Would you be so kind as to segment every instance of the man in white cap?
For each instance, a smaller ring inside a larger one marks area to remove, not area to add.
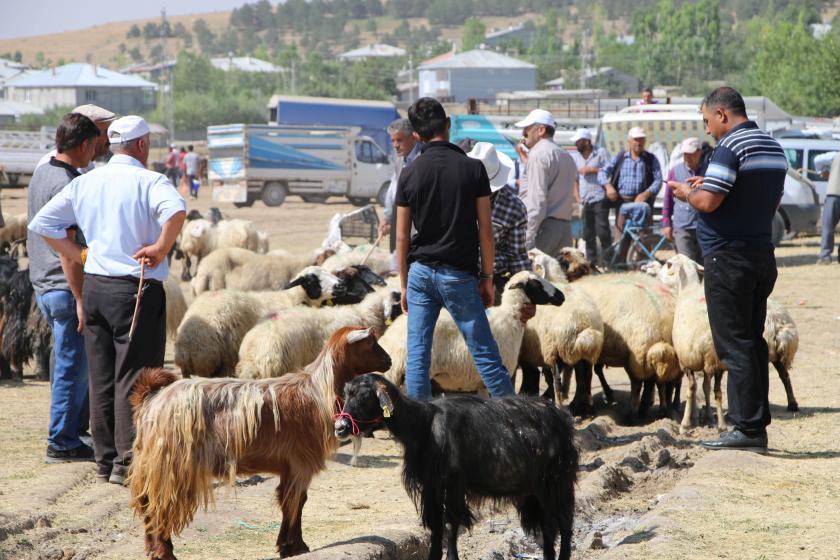
[[[467,155],[482,162],[488,174],[490,185],[491,217],[495,243],[494,278],[496,304],[500,301],[501,294],[508,279],[517,272],[531,269],[531,261],[527,251],[525,239],[527,223],[527,210],[524,204],[509,185],[514,181],[514,163],[506,154],[497,151],[492,143],[478,141]]]
[[[523,120],[515,124],[523,130],[524,143],[529,149],[525,172],[525,181],[520,184],[519,196],[525,204],[528,212],[528,224],[526,232],[526,244],[529,249],[534,247],[552,256],[557,256],[561,248],[572,245],[573,240],[571,227],[574,205],[574,182],[577,175],[577,168],[573,159],[567,152],[554,143],[555,123],[550,112],[536,108]]]
[[[621,232],[619,227],[623,220],[619,219],[620,213],[620,207],[623,203],[638,202],[648,203],[652,207],[656,196],[663,184],[661,169],[657,158],[651,153],[645,150],[646,132],[640,127],[632,127],[628,134],[628,150],[619,152],[599,173],[599,181],[604,186],[607,197],[616,209],[616,222],[619,236]]]
[[[168,276],[166,256],[181,229],[185,216],[185,202],[166,177],[145,168],[149,153],[149,127],[140,116],[127,116],[114,121],[108,129],[110,148],[114,155],[107,164],[75,179],[39,211],[29,225],[31,231],[44,237],[50,246],[66,258],[83,265],[85,276],[83,291],[84,335],[89,367],[91,422],[98,482],[124,483],[131,457],[134,431],[128,398],[139,373],[144,367],[162,367],[165,347],[165,299],[162,283]],[[67,237],[66,229],[75,224],[84,232],[88,246],[85,250]],[[137,302],[140,278],[145,271],[145,279]],[[133,336],[129,336],[132,323],[137,324]],[[134,320],[135,304],[139,306]]]
[[[107,154],[109,147],[107,132],[109,126],[117,116],[112,112],[95,105],[90,104],[86,104],[74,108],[70,113],[78,113],[83,115],[95,123],[100,131],[100,135],[97,141],[96,148],[93,159],[94,160]],[[49,162],[49,160],[57,155],[57,150],[53,149],[42,157],[37,164],[36,169],[41,166]],[[93,169],[93,160],[89,164],[86,168],[79,170],[83,173]]]
[[[696,235],[697,221],[697,211],[688,203],[675,198],[671,187],[666,185],[664,192],[661,223],[664,235],[675,242],[677,252],[686,256],[698,263],[702,263],[702,257]],[[701,175],[701,163],[703,155],[702,145],[699,139],[695,137],[691,137],[684,140],[681,145],[682,161],[671,168],[668,174],[667,181],[686,182],[689,178]]]
[[[571,153],[577,167],[578,173],[576,183],[577,198],[581,205],[581,216],[583,223],[583,235],[586,245],[586,257],[593,262],[598,258],[598,252],[597,243],[600,242],[602,252],[610,246],[612,239],[609,223],[610,202],[606,197],[605,188],[598,182],[598,173],[609,161],[609,154],[605,149],[593,146],[591,133],[588,129],[582,128],[577,130],[572,139],[577,149]]]

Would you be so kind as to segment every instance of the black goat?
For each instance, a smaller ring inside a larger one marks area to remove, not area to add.
[[[423,525],[431,531],[430,560],[441,559],[444,523],[450,523],[447,559],[458,560],[457,537],[459,527],[470,528],[476,519],[470,507],[486,501],[511,503],[517,508],[523,529],[532,534],[542,531],[544,560],[555,560],[555,540],[559,532],[561,542],[559,559],[570,559],[574,512],[574,498],[578,467],[578,451],[573,440],[573,429],[569,415],[545,399],[512,397],[487,400],[474,396],[449,396],[429,402],[419,402],[403,396],[397,387],[380,375],[366,374],[345,385],[345,405],[335,424],[336,436],[340,438],[370,430],[384,424],[404,449],[403,483],[420,511]]]
[[[19,270],[17,260],[8,256],[0,256],[0,378],[21,377],[24,366],[33,356],[37,358],[37,373],[40,379],[49,379],[49,368],[52,336],[49,326],[36,305],[34,291],[27,270]]]

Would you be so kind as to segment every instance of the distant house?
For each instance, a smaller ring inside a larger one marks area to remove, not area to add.
[[[443,101],[464,102],[471,98],[487,101],[495,100],[496,93],[518,90],[534,90],[536,83],[536,66],[532,64],[489,50],[476,49],[457,54],[450,53],[423,63],[418,67],[418,95],[435,97]]]
[[[370,58],[393,57],[405,56],[406,52],[404,49],[386,44],[373,44],[368,46],[348,51],[338,55],[338,60],[353,61],[362,60]]]
[[[5,85],[6,81],[25,72],[29,66],[9,60],[0,58],[0,100],[4,99],[5,91]]]
[[[143,62],[131,65],[127,67],[120,69],[121,73],[137,75],[156,83],[160,81],[167,71],[173,71],[177,61],[173,59],[165,62],[149,63]]]
[[[252,57],[220,57],[210,59],[211,63],[214,67],[225,71],[236,70],[244,72],[265,73],[278,73],[285,72],[284,68],[275,65],[267,61]]]
[[[29,104],[12,101],[4,101],[0,100],[0,125],[6,125],[13,124],[19,121],[21,117],[30,114],[42,114],[45,112],[41,108],[33,106]]]
[[[88,103],[99,105],[118,114],[143,113],[154,109],[156,105],[155,84],[139,77],[119,73],[97,65],[73,63],[57,67],[36,71],[27,71],[6,81],[6,98],[12,101],[31,104],[46,110],[61,106],[72,107]]]
[[[484,44],[487,48],[495,48],[508,43],[519,43],[526,49],[530,47],[535,29],[533,23],[529,22],[510,26],[505,29],[491,31],[485,35]]]
[[[827,23],[816,23],[810,25],[812,37],[818,40],[822,40],[830,33],[832,29],[832,25]]]

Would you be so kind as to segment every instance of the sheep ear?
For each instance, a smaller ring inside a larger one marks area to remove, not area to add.
[[[385,418],[390,418],[392,413],[394,410],[394,406],[389,394],[385,385],[381,383],[377,383],[377,396]]]
[[[353,344],[369,337],[371,333],[370,329],[366,329],[362,330],[355,330],[348,333],[347,338],[347,344]]]

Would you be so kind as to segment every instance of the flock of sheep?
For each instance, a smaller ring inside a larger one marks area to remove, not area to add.
[[[638,272],[595,274],[582,253],[566,248],[557,259],[533,250],[534,271],[513,276],[502,296],[500,305],[489,310],[489,320],[507,370],[533,376],[541,369],[550,387],[545,396],[567,400],[573,372],[576,392],[568,407],[578,415],[592,414],[591,380],[593,369],[600,379],[607,400],[614,398],[603,374],[603,366],[622,367],[629,375],[631,422],[646,414],[657,391],[662,415],[676,415],[682,376],[689,380],[682,430],[691,428],[695,416],[696,372],[703,372],[708,414],[710,410],[710,381],[714,378],[718,428],[724,428],[720,383],[723,367],[714,352],[702,289],[702,267],[678,254],[663,265]],[[277,377],[311,363],[333,331],[343,326],[360,325],[371,328],[393,360],[386,377],[398,385],[405,379],[407,317],[400,314],[398,280],[389,276],[389,254],[377,248],[321,250],[304,259],[282,251],[270,251],[257,229],[244,220],[222,220],[217,223],[185,224],[179,249],[199,261],[191,285],[194,298],[174,336],[175,362],[186,376]],[[436,325],[430,376],[437,392],[484,392],[484,387],[455,323],[444,311]],[[798,409],[787,374],[798,347],[798,330],[784,307],[770,300],[765,330],[771,360],[785,385],[790,410]],[[510,288],[529,279],[548,280],[566,297],[562,305],[539,305],[535,316],[525,325],[520,320],[521,307],[533,302],[526,291]],[[360,292],[347,288],[348,276],[366,287]],[[224,240],[241,239],[233,245]],[[229,234],[238,228],[243,235]]]
[[[175,277],[166,282],[168,333],[174,342],[175,362],[185,376],[260,378],[281,376],[311,363],[335,329],[360,324],[373,330],[394,361],[386,376],[399,385],[405,376],[407,320],[400,312],[398,279],[390,276],[390,254],[369,246],[320,249],[303,258],[282,250],[269,250],[268,236],[248,220],[224,219],[216,210],[207,216],[192,214],[179,239],[175,257],[184,259],[182,279],[189,277],[193,300],[189,308]],[[523,385],[534,384],[541,369],[549,387],[546,397],[566,401],[574,373],[576,391],[568,407],[576,414],[590,415],[593,408],[591,381],[593,370],[599,377],[606,400],[613,401],[613,393],[603,374],[604,366],[625,368],[630,380],[630,422],[647,414],[657,390],[661,415],[676,415],[682,377],[688,379],[688,392],[681,428],[687,431],[695,420],[696,372],[702,372],[707,417],[711,411],[712,379],[719,429],[724,425],[721,385],[724,368],[714,351],[703,292],[702,267],[678,254],[663,265],[638,272],[596,274],[581,252],[572,248],[562,250],[559,260],[532,250],[533,275],[558,286],[566,299],[562,305],[539,305],[536,315],[525,325],[518,319],[523,306],[532,302],[524,291],[505,289],[500,304],[488,314],[506,369],[523,375]],[[437,392],[484,392],[484,387],[453,320],[443,311],[436,327],[430,375]],[[788,312],[771,298],[765,328],[770,357],[785,387],[789,410],[798,410],[788,373],[798,347],[798,331]],[[13,243],[25,235],[25,217],[8,216],[0,234],[0,243]]]

